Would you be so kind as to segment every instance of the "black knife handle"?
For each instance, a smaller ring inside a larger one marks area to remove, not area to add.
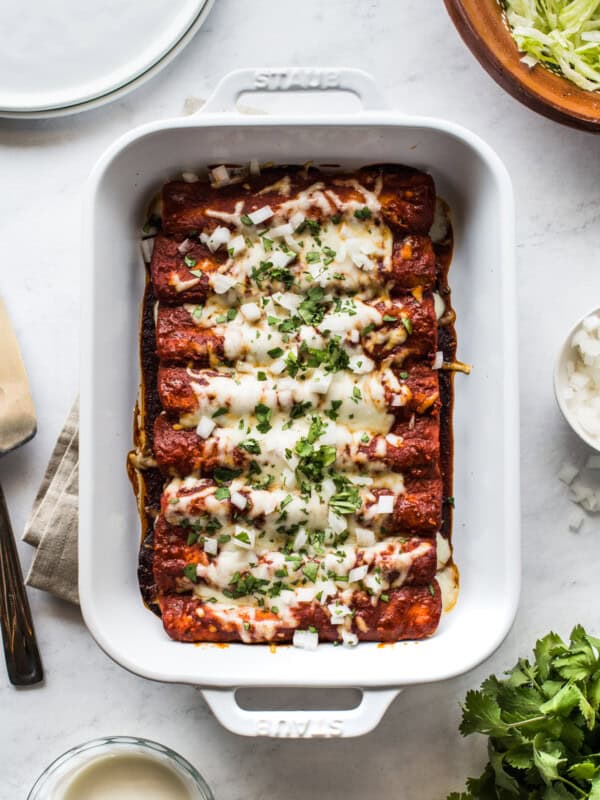
[[[24,584],[20,563],[4,494],[0,485],[0,619],[5,657],[9,679],[13,685],[22,686],[34,684],[43,680],[43,670],[34,631],[30,608]]]

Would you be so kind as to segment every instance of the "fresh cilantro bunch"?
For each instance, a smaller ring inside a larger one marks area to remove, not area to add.
[[[536,643],[533,662],[522,658],[503,681],[492,675],[482,685],[480,690],[467,692],[460,731],[464,736],[480,732],[488,737],[488,763],[481,777],[467,779],[467,792],[450,794],[448,800],[555,800],[579,799],[600,800],[600,640],[589,635],[580,625],[572,631],[568,646],[557,634],[550,633]]]

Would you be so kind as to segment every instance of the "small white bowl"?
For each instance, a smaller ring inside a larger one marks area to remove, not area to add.
[[[600,306],[583,315],[570,330],[559,353],[554,370],[554,390],[557,403],[563,416],[574,432],[590,447],[600,453],[600,440],[592,438],[589,434],[584,431],[565,400],[564,393],[568,385],[567,370],[567,362],[576,357],[572,343],[573,337],[587,317],[596,314],[600,314]]]

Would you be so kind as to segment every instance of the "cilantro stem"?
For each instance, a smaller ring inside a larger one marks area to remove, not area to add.
[[[543,721],[547,719],[547,715],[540,715],[528,719],[513,723],[506,724],[507,729],[516,728],[529,724],[533,722]]]
[[[587,791],[582,789],[574,783],[563,777],[559,775],[557,775],[558,780],[567,785],[578,792],[583,796],[587,798],[589,796]]]

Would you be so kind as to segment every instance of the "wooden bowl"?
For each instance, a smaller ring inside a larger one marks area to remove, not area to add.
[[[515,98],[533,110],[557,122],[588,131],[600,132],[600,93],[584,91],[566,79],[538,65],[532,69],[521,62],[522,55],[510,33],[499,0],[444,0],[447,9],[459,33],[471,51],[494,80]]]

